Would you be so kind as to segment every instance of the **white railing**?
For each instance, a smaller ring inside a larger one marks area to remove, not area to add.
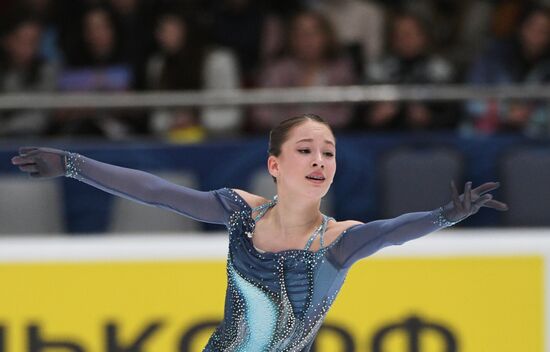
[[[152,91],[148,92],[116,93],[111,92],[95,93],[28,93],[0,95],[0,110],[23,109],[95,108],[138,108],[228,106],[235,106],[269,104],[323,103],[334,102],[354,103],[380,101],[457,101],[475,99],[550,99],[550,85],[516,85],[494,86],[450,85],[378,85],[366,86],[255,89],[245,90],[210,90],[178,92],[174,91],[166,92]]]

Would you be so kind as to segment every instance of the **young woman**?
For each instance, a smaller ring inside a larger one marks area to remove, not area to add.
[[[291,18],[284,50],[281,57],[265,63],[258,77],[258,86],[262,88],[344,86],[355,84],[355,75],[352,61],[341,48],[337,40],[332,27],[328,19],[320,13],[312,10],[306,10],[296,14]],[[352,121],[353,109],[349,104],[335,103],[309,105],[305,104],[278,105],[274,106],[265,105],[257,106],[252,109],[251,127],[254,131],[265,132],[276,126],[281,121],[283,116],[293,116],[306,109],[326,117],[327,122],[335,129],[346,129]]]
[[[205,192],[195,190],[169,183],[148,173],[102,163],[77,154],[48,148],[23,148],[11,162],[34,177],[72,177],[108,192],[150,205],[166,208],[201,221],[226,225],[229,232],[229,253],[227,263],[228,281],[224,319],[209,340],[204,351],[309,351],[314,339],[350,268],[354,263],[386,246],[399,244],[452,225],[475,213],[483,206],[501,210],[507,210],[506,204],[493,200],[491,194],[484,194],[500,186],[492,181],[471,190],[471,182],[466,183],[464,195],[459,195],[452,182],[452,201],[436,210],[404,214],[396,218],[365,223],[357,221],[337,221],[319,212],[321,199],[328,191],[336,172],[335,139],[329,126],[317,115],[304,115],[283,121],[271,131],[267,167],[277,185],[277,196],[270,200],[241,190],[226,188]]]
[[[239,76],[237,60],[231,51],[217,47],[206,46],[200,35],[197,26],[191,18],[182,16],[175,13],[163,13],[158,19],[155,37],[158,50],[148,59],[146,67],[146,88],[153,90],[169,90],[234,89],[239,87]],[[154,133],[175,142],[198,141],[205,137],[205,132],[215,134],[229,134],[239,129],[241,122],[240,109],[233,107],[218,108],[199,109],[155,109],[150,116],[149,129]]]

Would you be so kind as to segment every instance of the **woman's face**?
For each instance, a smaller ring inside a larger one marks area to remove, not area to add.
[[[548,47],[550,40],[550,20],[544,13],[534,13],[523,25],[520,31],[520,35],[523,46],[531,56],[537,56],[543,53]]]
[[[318,19],[310,15],[302,15],[295,20],[292,27],[291,38],[290,37],[292,51],[297,58],[306,61],[317,61],[323,59],[326,49],[328,39],[322,29]]]
[[[166,17],[161,20],[158,26],[156,33],[156,38],[159,45],[163,50],[169,53],[174,53],[180,50],[183,46],[185,39],[186,34],[185,27],[183,22],[175,18],[171,17]]]
[[[22,67],[31,64],[38,51],[40,39],[41,39],[41,28],[37,23],[31,22],[26,22],[18,27],[17,29],[7,36],[5,46],[11,58],[12,63]]]
[[[393,25],[392,40],[392,48],[395,54],[403,58],[413,58],[425,52],[427,45],[427,38],[420,25],[414,18],[408,17],[403,17],[396,19]]]
[[[85,39],[91,50],[96,56],[102,56],[107,55],[114,49],[114,30],[108,14],[102,10],[94,10],[85,15],[84,26]]]
[[[321,198],[328,192],[336,171],[335,139],[329,128],[323,124],[310,120],[306,121],[294,127],[290,132],[288,138],[281,147],[281,152],[278,157],[270,156],[268,160],[268,168],[270,173],[277,178],[278,188],[283,187],[288,188],[291,192],[312,198]],[[318,176],[325,179],[315,181],[312,176]]]

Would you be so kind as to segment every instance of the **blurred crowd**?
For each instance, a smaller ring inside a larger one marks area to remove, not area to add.
[[[103,0],[1,0],[0,5],[0,93],[31,92],[108,92],[158,90],[176,91],[242,88],[338,86],[352,85],[466,83],[471,85],[540,84],[550,80],[550,12],[546,6],[549,1],[503,0],[294,0]],[[550,121],[547,102],[534,100],[480,101],[462,102],[385,102],[353,105],[333,103],[329,104],[191,108],[142,110],[106,110],[76,109],[3,111],[0,122],[0,137],[35,136],[91,136],[117,140],[146,135],[177,142],[194,142],[209,137],[264,133],[282,119],[306,112],[321,115],[337,130],[393,131],[446,130],[485,135],[503,132],[519,133],[538,138],[550,137]]]

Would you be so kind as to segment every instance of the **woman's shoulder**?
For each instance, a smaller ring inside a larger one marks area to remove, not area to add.
[[[330,246],[333,242],[337,240],[349,229],[355,226],[363,224],[362,222],[353,220],[338,221],[331,219],[328,224],[324,237],[325,245]]]
[[[354,220],[346,220],[340,221],[332,220],[330,221],[329,221],[327,230],[332,230],[337,233],[340,233],[356,225],[359,225],[364,224],[363,222]]]
[[[240,196],[250,207],[250,208],[254,208],[265,203],[269,201],[269,200],[265,198],[251,193],[240,189],[231,189]]]

